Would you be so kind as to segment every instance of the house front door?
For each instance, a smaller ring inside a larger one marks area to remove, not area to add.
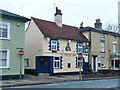
[[[92,57],[93,65],[93,72],[97,72],[97,55],[93,55]]]
[[[49,73],[50,71],[50,66],[49,68],[50,64],[49,62],[50,62],[49,58],[45,57],[36,57],[36,69],[37,73]]]

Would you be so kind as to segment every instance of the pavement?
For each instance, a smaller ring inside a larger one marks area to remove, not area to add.
[[[15,87],[20,86],[35,85],[50,84],[57,83],[66,82],[75,81],[79,81],[79,75],[62,75],[48,76],[43,75],[39,76],[37,76],[25,74],[25,75],[24,79],[20,80],[2,80],[2,85],[1,83],[0,88]],[[117,74],[102,74],[96,73],[98,74],[92,73],[88,74],[82,74],[83,79],[81,80],[95,80],[110,79],[116,79],[120,78],[120,76]]]

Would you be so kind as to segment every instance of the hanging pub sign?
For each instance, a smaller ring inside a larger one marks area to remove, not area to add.
[[[65,49],[67,51],[71,51],[71,48],[68,42],[67,45]]]

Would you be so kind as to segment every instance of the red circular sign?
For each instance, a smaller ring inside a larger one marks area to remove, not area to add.
[[[82,53],[79,53],[78,56],[79,59],[82,59],[83,57]]]
[[[25,55],[24,54],[24,51],[22,50],[21,50],[17,53],[21,56]]]

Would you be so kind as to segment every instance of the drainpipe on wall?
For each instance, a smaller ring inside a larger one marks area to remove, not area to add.
[[[91,59],[93,59],[91,58],[91,31],[89,31],[89,56],[88,56],[88,59],[89,61],[88,62],[90,62],[90,60],[91,60],[91,62],[93,61]],[[90,63],[89,63],[89,67],[90,67],[89,71],[91,69],[92,70],[92,62],[91,65],[90,65]],[[91,66],[91,67],[90,66]]]

